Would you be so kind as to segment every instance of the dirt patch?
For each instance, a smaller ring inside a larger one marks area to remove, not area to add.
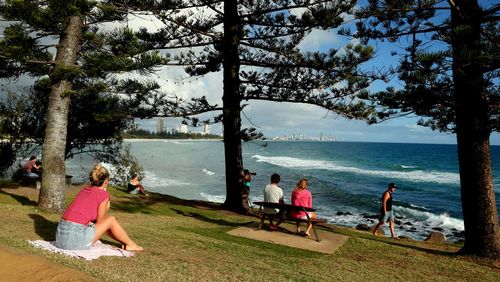
[[[0,265],[1,281],[48,281],[52,282],[61,281],[100,281],[88,276],[82,272],[50,262],[40,257],[28,254],[6,246],[0,245]]]

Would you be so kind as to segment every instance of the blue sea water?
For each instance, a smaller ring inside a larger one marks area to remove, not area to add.
[[[308,179],[313,198],[313,206],[321,217],[328,219],[330,223],[347,226],[355,226],[361,223],[372,225],[377,221],[369,217],[378,213],[381,195],[389,182],[394,182],[399,186],[394,195],[395,211],[400,223],[396,228],[398,234],[423,240],[433,228],[440,228],[450,240],[458,240],[463,227],[458,170],[457,149],[455,145],[379,143],[343,142],[271,141],[243,144],[243,154],[245,167],[258,174],[253,176],[250,198],[252,202],[263,199],[262,192],[272,173],[280,174],[286,202],[290,202],[290,195],[298,180],[304,177]],[[146,171],[146,176],[142,182],[147,190],[188,199],[196,199],[223,202],[226,195],[223,141],[183,140],[129,140],[132,151]],[[87,174],[94,160],[74,158],[67,163],[68,173],[78,176]],[[491,151],[497,203],[499,208],[500,178],[500,146],[492,146]]]

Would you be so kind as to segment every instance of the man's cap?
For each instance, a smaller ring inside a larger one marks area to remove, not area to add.
[[[255,172],[251,172],[247,169],[244,169],[243,171],[244,175],[248,175],[248,174],[252,175],[256,175],[256,173]]]
[[[397,188],[397,185],[394,183],[389,183],[388,188]]]

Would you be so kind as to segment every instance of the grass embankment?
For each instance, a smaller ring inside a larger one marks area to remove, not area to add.
[[[184,201],[169,196],[153,195],[147,199],[129,195],[113,188],[108,189],[112,194],[112,214],[116,216],[133,239],[146,249],[130,258],[104,257],[90,262],[51,253],[31,247],[26,240],[54,240],[55,231],[60,215],[52,214],[41,211],[36,206],[37,194],[35,189],[4,189],[10,185],[0,184],[0,223],[0,241],[4,244],[36,255],[59,264],[80,270],[99,279],[110,281],[279,281],[344,281],[391,280],[418,281],[422,280],[445,281],[500,281],[500,269],[498,261],[487,260],[456,255],[459,246],[433,244],[403,240],[396,241],[349,229],[334,227],[334,231],[351,237],[335,254],[328,255],[227,235],[227,231],[256,220],[252,217],[242,216],[218,209],[216,205],[208,205],[196,202]],[[68,190],[68,202],[73,198],[78,188],[74,187]]]

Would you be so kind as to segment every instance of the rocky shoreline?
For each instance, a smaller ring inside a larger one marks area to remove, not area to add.
[[[404,234],[399,237],[402,237],[415,240],[412,235],[421,234],[417,237],[423,237],[421,236],[426,233],[424,241],[443,242],[460,243],[464,241],[464,231],[460,231],[455,228],[444,228],[440,226],[432,226],[426,223],[417,224],[400,215],[396,215],[395,224],[395,229],[398,234]],[[355,227],[356,229],[366,231],[372,231],[375,225],[377,224],[379,215],[377,214],[370,214],[364,213],[357,215],[348,212],[338,211],[335,217],[353,216],[357,216],[360,218],[360,222]],[[379,233],[384,234],[383,228]]]

